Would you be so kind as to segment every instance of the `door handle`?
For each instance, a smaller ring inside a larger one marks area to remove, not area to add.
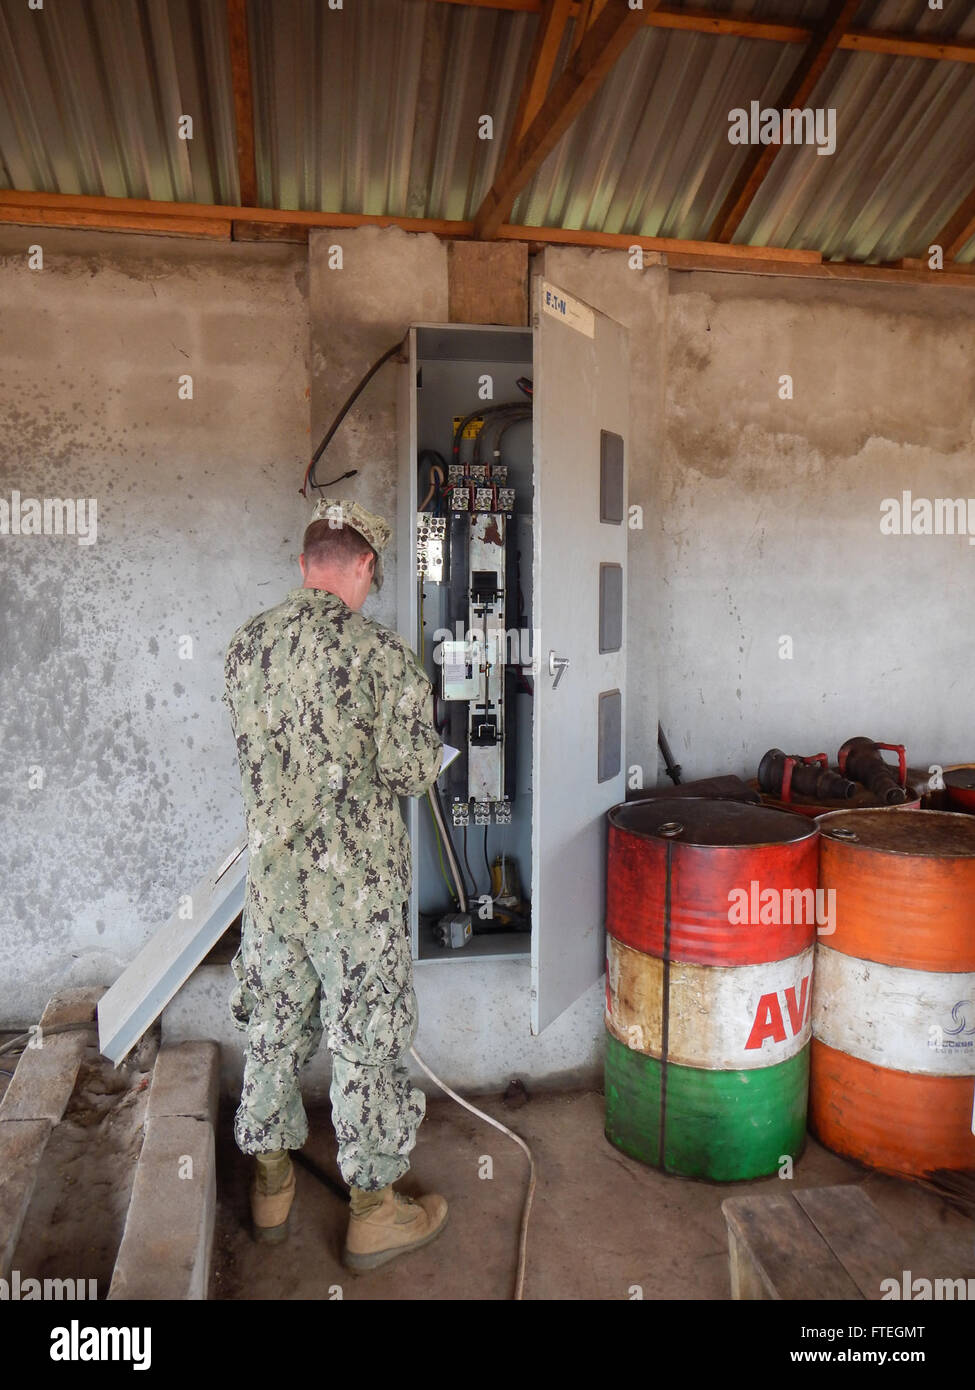
[[[549,668],[550,674],[554,676],[553,690],[557,687],[565,670],[569,665],[569,658],[557,656],[553,649],[549,654]]]

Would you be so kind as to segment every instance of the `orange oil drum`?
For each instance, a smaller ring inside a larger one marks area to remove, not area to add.
[[[963,814],[917,810],[906,816],[897,808],[835,812],[817,818],[821,833],[819,882],[827,911],[832,900],[834,930],[818,934],[813,990],[809,1127],[828,1148],[885,1172],[920,1176],[937,1170],[975,1168],[975,818]]]

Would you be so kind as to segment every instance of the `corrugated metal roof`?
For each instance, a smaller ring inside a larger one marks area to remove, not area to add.
[[[237,197],[236,150],[224,6],[220,0],[60,0],[35,11],[25,0],[2,0],[0,7],[0,172],[6,187],[62,193],[205,202],[235,202]],[[178,138],[179,117],[193,116],[193,140]]]
[[[271,207],[469,220],[492,184],[505,149],[538,22],[537,15],[420,0],[356,0],[335,11],[319,0],[249,0],[259,201]],[[0,0],[0,178],[11,188],[201,202],[238,203],[232,94],[223,0],[60,0],[34,12],[21,0]],[[772,106],[803,54],[803,46],[648,27],[636,37],[605,83],[515,202],[512,222],[704,240],[748,148],[728,143],[729,112],[754,100]],[[874,261],[919,254],[975,185],[975,74],[971,65],[839,50],[809,103],[837,110],[837,149],[827,157],[808,146],[782,149],[736,234],[735,241],[819,249],[828,257]],[[854,25],[936,37],[975,37],[975,13],[956,4],[932,11],[925,0],[864,0]],[[784,13],[783,0],[710,0],[711,11],[812,26],[823,16],[828,0],[801,0]],[[178,139],[178,117],[193,115],[193,141]],[[478,138],[480,116],[493,117],[494,139]],[[959,259],[975,260],[975,237]]]

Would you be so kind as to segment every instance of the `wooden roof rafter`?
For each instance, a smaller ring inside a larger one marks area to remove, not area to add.
[[[236,131],[238,180],[241,205],[256,205],[258,201],[258,189],[255,148],[255,131],[248,20],[247,13],[247,0],[226,0],[228,40]]]
[[[842,36],[848,29],[862,0],[831,0],[821,27],[776,101],[771,102],[771,108],[781,111],[803,108],[819,81]],[[709,232],[708,240],[718,242],[731,241],[782,147],[781,142],[753,147],[736,177]]]
[[[645,23],[650,27],[782,43],[807,43],[815,38],[816,30],[808,26],[784,21],[758,20],[705,9],[673,10],[660,6],[645,13]],[[894,31],[850,29],[840,39],[838,47],[842,50],[943,61],[975,63],[975,40],[952,38],[941,39]],[[438,2],[524,13],[539,13],[544,0],[440,0]],[[581,0],[573,0],[571,18],[581,9]]]
[[[492,240],[508,217],[517,196],[600,87],[621,54],[643,26],[646,10],[659,0],[644,0],[644,10],[631,9],[625,0],[607,0],[526,130],[507,150],[496,179],[473,218],[475,238]]]
[[[953,262],[955,258],[975,233],[975,190],[974,188],[959,206],[939,233],[933,239],[932,244],[941,245],[945,263]]]

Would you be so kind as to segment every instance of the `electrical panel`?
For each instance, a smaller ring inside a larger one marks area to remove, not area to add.
[[[401,453],[400,552],[409,554],[412,593],[401,583],[401,627],[431,678],[437,723],[445,742],[460,751],[428,799],[408,810],[414,861],[412,916],[418,958],[526,954],[530,948],[532,808],[531,778],[535,653],[531,615],[533,475],[532,334],[527,330],[442,325],[413,329],[410,365],[399,396],[402,418],[410,421],[409,444]]]

